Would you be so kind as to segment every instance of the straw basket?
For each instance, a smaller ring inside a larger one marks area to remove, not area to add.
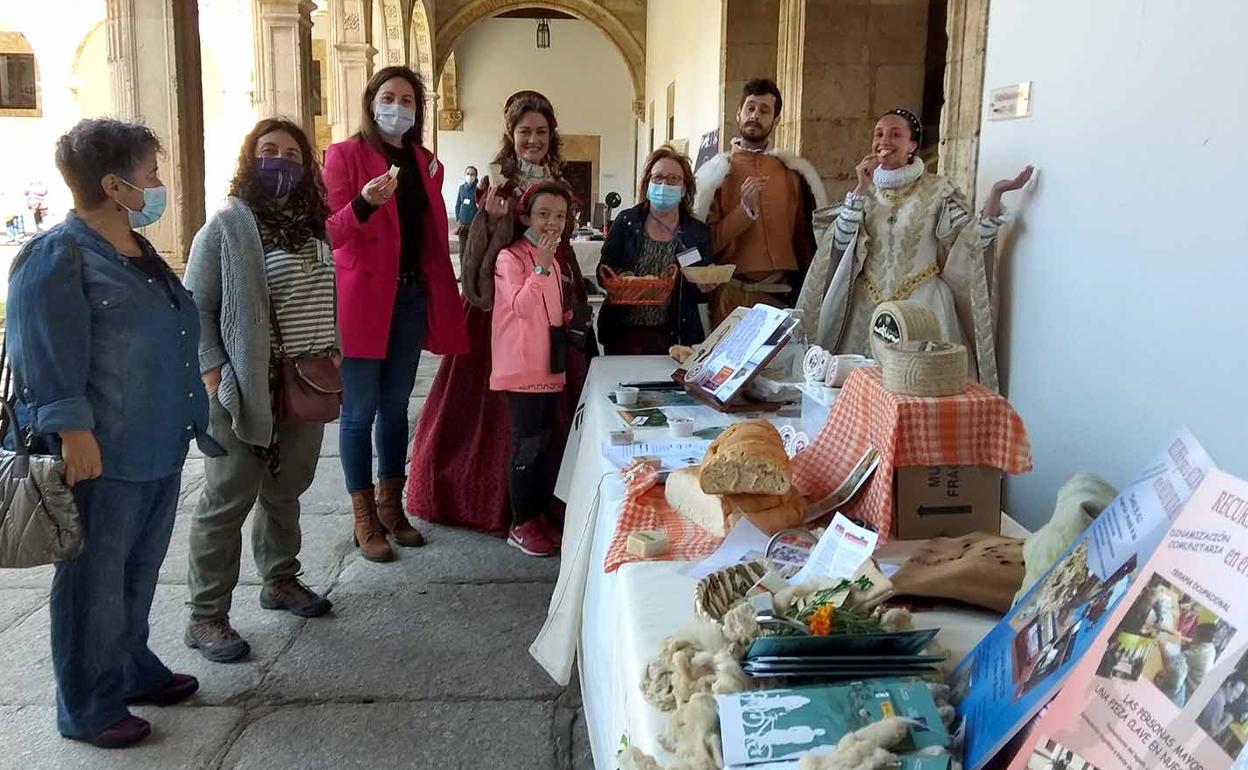
[[[615,305],[638,306],[664,306],[668,304],[675,286],[678,269],[674,264],[668,266],[660,276],[638,276],[627,273],[617,273],[605,264],[599,268],[600,280],[607,294],[607,303]]]
[[[941,340],[942,335],[939,323],[935,314],[921,303],[911,300],[901,300],[881,303],[874,311],[870,323],[870,342],[873,356],[877,361],[881,358],[879,348],[884,345],[916,340]]]
[[[877,356],[882,368],[883,387],[890,392],[905,395],[931,397],[954,395],[964,391],[967,378],[967,350],[963,345],[937,341],[909,341],[890,345],[880,345]]]
[[[719,622],[732,607],[744,598],[746,594],[767,572],[767,565],[762,559],[734,565],[710,574],[699,581],[695,588],[695,614],[701,619]]]

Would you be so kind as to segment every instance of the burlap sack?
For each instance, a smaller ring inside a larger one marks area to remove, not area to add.
[[[958,538],[935,538],[925,542],[891,579],[897,597],[911,596],[954,600],[1004,613],[1008,611],[1024,577],[1023,540],[981,533],[974,533]]]

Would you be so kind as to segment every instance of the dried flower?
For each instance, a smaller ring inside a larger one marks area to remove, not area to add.
[[[810,617],[808,621],[808,626],[812,635],[819,636],[829,636],[832,632],[832,623],[835,610],[831,604],[824,604],[817,609]]]

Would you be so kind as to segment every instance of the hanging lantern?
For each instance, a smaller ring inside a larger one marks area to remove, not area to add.
[[[550,49],[550,30],[548,20],[543,18],[538,21],[536,36],[536,44],[538,49]]]

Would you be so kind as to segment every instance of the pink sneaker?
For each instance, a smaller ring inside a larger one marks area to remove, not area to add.
[[[555,547],[546,533],[545,528],[539,517],[514,526],[510,530],[507,542],[511,545],[527,555],[537,557],[549,557],[555,553]]]

